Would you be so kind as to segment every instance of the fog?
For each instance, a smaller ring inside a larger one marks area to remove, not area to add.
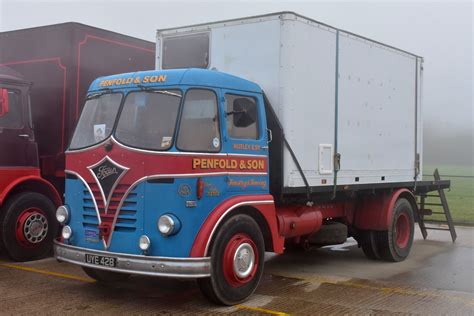
[[[448,1],[440,2],[418,1],[250,1],[121,1],[114,0],[78,1],[71,0],[45,1],[0,0],[0,31],[4,31],[70,21],[75,21],[153,41],[157,29],[262,14],[278,11],[293,11],[317,20],[406,50],[424,57],[423,109],[424,113],[424,161],[435,164],[448,163],[473,165],[474,140],[473,81],[473,5],[471,1]]]

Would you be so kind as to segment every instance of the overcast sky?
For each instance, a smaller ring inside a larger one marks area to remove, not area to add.
[[[52,1],[32,0],[0,0],[0,31],[4,31],[70,21],[75,21],[153,41],[157,29],[280,11],[293,11],[317,20],[415,53],[425,58],[424,89],[424,115],[426,124],[439,126],[446,131],[469,130],[472,136],[474,122],[473,99],[473,1],[380,1],[234,1],[149,1],[97,0],[93,1],[61,0]]]

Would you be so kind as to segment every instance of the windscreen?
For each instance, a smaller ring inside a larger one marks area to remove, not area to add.
[[[121,103],[122,97],[122,93],[109,93],[93,97],[88,99],[85,104],[71,142],[70,149],[78,149],[91,146],[101,142],[110,136],[112,131],[119,107]]]
[[[115,134],[115,138],[123,144],[139,148],[154,150],[168,150],[172,145],[177,116],[182,96],[181,91],[177,90],[158,90],[156,91],[142,91],[129,93],[126,98],[118,123]]]

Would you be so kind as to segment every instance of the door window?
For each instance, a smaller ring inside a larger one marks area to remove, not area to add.
[[[255,140],[259,138],[258,125],[259,127],[258,118],[258,114],[256,102],[255,98],[239,95],[227,94],[225,95],[226,103],[226,114],[227,132],[229,137],[239,139],[253,139]]]
[[[187,151],[214,152],[220,151],[221,146],[218,117],[217,100],[215,93],[209,90],[199,89],[192,89],[187,92],[182,112],[179,132],[177,142],[177,146],[180,150]]]
[[[19,129],[23,126],[22,121],[21,95],[19,91],[13,90],[8,90],[8,112],[3,114],[0,118],[0,128],[13,129]]]

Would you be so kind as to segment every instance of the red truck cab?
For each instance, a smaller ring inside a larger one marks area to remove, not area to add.
[[[31,84],[24,80],[21,75],[8,68],[3,67],[0,71],[0,186],[0,205],[3,205],[3,211],[0,215],[2,241],[4,246],[12,258],[21,261],[45,255],[49,251],[51,242],[57,231],[57,225],[54,219],[55,206],[61,203],[61,196],[52,184],[41,177],[38,158],[38,149],[33,130],[29,93]]]

